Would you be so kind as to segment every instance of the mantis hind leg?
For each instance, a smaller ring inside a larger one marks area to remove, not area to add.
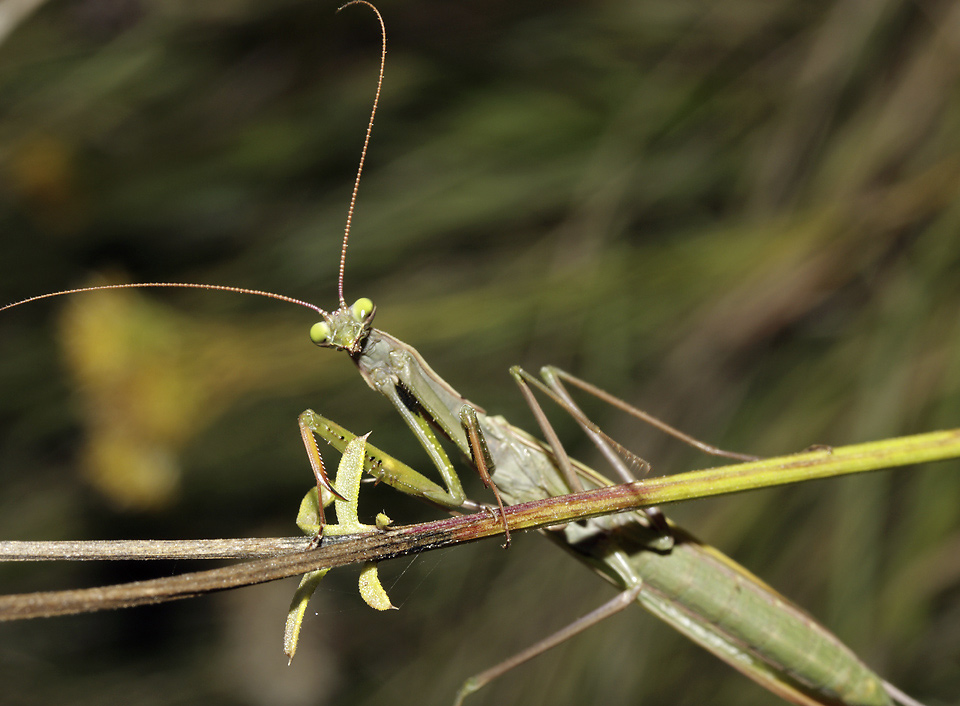
[[[647,412],[634,406],[604,390],[561,369],[551,366],[544,366],[540,372],[545,384],[564,401],[564,408],[576,410],[574,417],[590,435],[594,430],[585,426],[584,421],[591,427],[597,427],[589,421],[572,399],[563,383],[566,382],[610,405],[681,441],[682,442],[707,454],[739,461],[757,461],[759,457],[751,455],[725,450],[702,441],[679,430]],[[623,472],[615,465],[625,481],[634,480],[633,474]]]
[[[551,428],[548,433],[546,428],[549,424],[529,388],[536,387],[572,416],[609,462],[623,482],[634,482],[637,478],[632,469],[649,470],[649,463],[610,437],[585,415],[573,399],[564,384],[566,382],[697,449],[709,454],[741,461],[756,461],[759,457],[724,450],[701,441],[675,428],[652,415],[597,387],[559,368],[547,366],[541,369],[542,382],[518,367],[511,370],[547,437],[565,473],[573,474],[566,456]],[[659,508],[651,507],[643,511],[653,526],[663,532],[666,541],[670,536],[669,524]]]
[[[551,373],[557,369],[544,369],[544,382],[537,379],[516,365],[511,372],[545,436],[559,466],[573,492],[582,490],[583,486],[553,428],[531,389],[536,388],[551,399],[572,416],[607,459],[624,482],[632,482],[637,479],[626,463],[649,470],[649,463],[621,445],[604,432],[582,412],[557,377]],[[673,544],[673,538],[668,521],[657,507],[649,507],[638,511],[660,535],[653,548],[663,551],[669,550]]]
[[[490,668],[466,680],[457,693],[454,706],[461,706],[467,696],[516,667],[534,658],[596,624],[630,606],[637,599],[643,585],[639,583],[629,589],[622,592],[608,602],[526,649]]]

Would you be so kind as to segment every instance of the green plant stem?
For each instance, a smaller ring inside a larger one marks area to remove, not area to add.
[[[820,449],[787,456],[623,484],[506,507],[507,523],[511,531],[532,529],[654,505],[906,465],[960,457],[960,428],[830,449]],[[0,621],[71,614],[169,601],[247,585],[251,585],[353,563],[384,560],[501,534],[505,529],[499,516],[484,512],[387,530],[382,532],[325,539],[321,548],[284,554],[224,568],[159,579],[88,589],[0,596]]]

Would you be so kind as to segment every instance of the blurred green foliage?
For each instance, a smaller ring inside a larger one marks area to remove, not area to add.
[[[510,364],[559,364],[713,443],[764,455],[960,425],[960,143],[957,79],[960,63],[960,5],[949,2],[526,2],[409,0],[382,4],[390,40],[384,91],[359,200],[346,277],[347,299],[368,295],[379,304],[378,326],[417,347],[436,370],[470,399],[529,428],[532,422],[505,371]],[[80,0],[45,4],[0,44],[0,299],[7,301],[99,280],[196,281],[269,289],[334,307],[339,242],[380,56],[376,21],[366,10],[319,2]],[[292,535],[297,503],[312,480],[294,423],[300,410],[312,406],[413,464],[428,463],[386,403],[366,388],[348,362],[307,343],[310,314],[266,300],[215,293],[148,291],[106,305],[90,294],[22,307],[0,317],[0,534],[9,539]],[[0,703],[259,704],[445,704],[462,680],[604,601],[610,589],[532,535],[504,552],[493,542],[380,568],[399,611],[376,615],[360,602],[351,571],[331,573],[318,593],[293,667],[281,655],[282,624],[293,581],[156,608],[0,626]],[[960,694],[960,481],[953,463],[693,503],[669,513],[811,611],[887,678],[933,706]],[[751,704],[774,698],[639,611],[628,611],[482,691],[470,703]],[[4,592],[94,585],[197,568],[178,564],[0,567]],[[604,409],[591,410],[607,430],[667,473],[713,463]],[[403,523],[436,515],[390,490],[365,488],[362,503]],[[98,477],[97,448],[121,469],[143,461],[147,476]],[[572,452],[602,468],[567,419],[555,419]]]

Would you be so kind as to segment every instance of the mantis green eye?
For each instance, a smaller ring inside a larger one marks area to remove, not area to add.
[[[352,305],[351,310],[354,316],[357,321],[362,321],[373,311],[373,302],[368,298],[364,297],[359,299]]]
[[[315,344],[320,345],[328,341],[330,334],[330,329],[327,323],[321,321],[312,326],[309,334],[311,339]]]

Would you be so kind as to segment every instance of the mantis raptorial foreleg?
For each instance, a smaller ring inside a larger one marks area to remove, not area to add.
[[[464,507],[470,510],[480,509],[476,504],[457,500],[450,492],[402,462],[368,444],[363,462],[365,471],[375,478],[397,489],[406,494],[421,498],[444,508]],[[358,436],[343,427],[311,410],[307,410],[300,415],[301,427],[323,439],[340,452],[344,452],[350,442]]]
[[[383,514],[377,516],[376,525],[362,524],[358,518],[358,498],[360,481],[363,471],[405,493],[419,497],[448,508],[463,508],[466,500],[457,497],[402,462],[366,443],[368,435],[358,436],[311,410],[307,410],[299,416],[299,426],[317,483],[302,500],[296,524],[306,534],[316,537],[363,533],[385,528],[390,522]],[[295,654],[300,630],[308,601],[329,569],[320,569],[304,575],[291,603],[285,628],[284,651],[291,661]],[[363,566],[360,577],[360,594],[369,605],[379,611],[394,608],[378,580],[376,563]],[[336,486],[328,479],[314,434],[324,439],[343,454],[336,477]],[[482,438],[476,439],[474,458],[482,465],[484,482],[490,482],[488,469],[492,470],[493,466]],[[337,524],[325,524],[323,508],[334,502]],[[421,428],[431,438],[437,452],[446,456],[423,416],[416,416],[425,423]],[[475,415],[468,411],[464,417],[475,419]]]
[[[385,381],[386,376],[380,376],[376,388],[390,399],[410,428],[440,474],[446,487],[442,488],[404,464],[402,471],[393,466],[383,473],[394,475],[392,479],[385,477],[381,479],[403,492],[423,498],[444,508],[476,511],[488,507],[467,500],[458,476],[432,425],[445,429],[437,419],[429,415],[427,405],[419,406],[421,399],[407,393],[412,398],[409,403],[402,399],[394,383]],[[492,477],[495,467],[481,431],[476,423],[476,411],[470,404],[461,404],[459,411],[459,421],[456,429],[466,440],[466,449],[473,465],[480,475],[484,485],[493,491],[501,516],[503,516],[503,504]],[[312,433],[335,445],[335,441],[344,430],[311,410],[306,410],[300,417],[299,424],[318,483],[318,488],[327,486],[320,480],[322,473],[317,472],[317,465],[322,466]],[[509,531],[505,526],[506,547],[510,540]]]
[[[343,500],[343,496],[334,488],[326,474],[325,467],[322,460],[322,456],[317,446],[315,438],[309,426],[308,411],[299,416],[298,423],[303,443],[316,480],[317,499],[323,498],[325,490],[331,497],[338,497]],[[325,502],[318,501],[316,511],[317,534],[322,533],[325,524],[324,507],[329,504],[329,500]],[[298,516],[298,527],[300,522]]]
[[[376,525],[362,524],[358,518],[358,498],[360,482],[364,467],[367,435],[350,439],[344,448],[336,479],[339,491],[330,486],[330,493],[325,493],[326,488],[317,487],[310,490],[301,503],[296,525],[306,534],[319,537],[320,533],[330,536],[365,533],[380,530],[390,523],[384,514],[378,515]],[[291,603],[284,634],[284,652],[291,661],[296,651],[300,630],[308,601],[329,569],[320,569],[304,575]],[[376,563],[370,562],[362,567],[359,582],[360,592],[366,603],[377,610],[386,610],[394,608],[379,581]],[[334,502],[337,519],[337,524],[323,524],[323,506]],[[326,479],[320,454],[313,443],[313,449],[319,462],[320,476]]]

